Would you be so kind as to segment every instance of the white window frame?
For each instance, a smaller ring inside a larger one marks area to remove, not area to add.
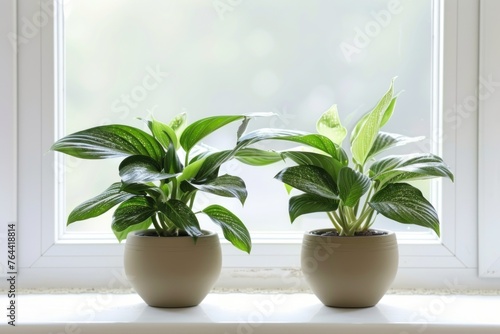
[[[13,66],[13,75],[1,79],[17,88],[17,98],[7,102],[8,119],[17,120],[17,136],[15,127],[9,129],[9,124],[0,123],[0,132],[6,136],[6,150],[13,155],[17,154],[17,176],[15,161],[11,162],[6,173],[0,175],[10,186],[5,191],[11,191],[11,200],[17,199],[17,211],[6,217],[18,220],[19,285],[25,287],[113,287],[128,285],[121,275],[123,245],[104,239],[85,237],[79,240],[67,240],[61,238],[56,226],[56,191],[54,153],[48,151],[55,138],[56,123],[53,116],[60,103],[56,96],[60,75],[56,73],[55,60],[60,54],[54,48],[56,38],[53,19],[56,15],[47,11],[49,0],[17,0],[17,17],[14,0],[8,3],[15,7],[9,11],[0,10],[0,20],[4,16],[12,22],[17,22],[17,36],[23,37],[26,22],[47,15],[48,19],[20,45],[13,64],[7,61],[7,68]],[[443,182],[442,191],[447,197],[440,205],[443,228],[441,240],[400,238],[400,268],[393,288],[439,288],[462,287],[475,288],[500,287],[500,280],[482,280],[478,275],[478,208],[477,204],[478,186],[476,177],[478,173],[478,111],[473,109],[465,118],[457,114],[457,108],[470,96],[476,94],[478,85],[479,41],[479,0],[448,0],[435,2],[445,13],[439,40],[443,40],[440,63],[435,66],[439,74],[435,87],[444,87],[438,92],[435,107],[451,116],[455,115],[455,124],[442,116],[435,121],[442,126],[442,137],[433,141],[457,177],[455,183]],[[300,237],[291,232],[285,239],[268,234],[253,235],[254,245],[251,255],[245,255],[223,242],[224,268],[218,286],[254,288],[295,288],[305,286],[295,275],[299,265]],[[492,152],[482,149],[483,162]],[[498,134],[491,130],[486,137],[498,138]],[[484,123],[483,127],[492,129],[492,124]],[[482,247],[480,252],[489,252]]]

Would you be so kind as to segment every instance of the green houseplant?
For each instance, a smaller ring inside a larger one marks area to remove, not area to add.
[[[55,142],[50,149],[83,159],[94,159],[123,158],[118,169],[120,180],[111,184],[105,191],[76,207],[68,216],[68,224],[98,216],[115,207],[111,225],[113,231],[120,242],[128,237],[125,249],[125,271],[135,289],[148,304],[154,306],[189,306],[198,304],[212,287],[219,275],[221,266],[220,246],[216,233],[201,230],[197,215],[204,214],[222,229],[225,238],[239,249],[249,253],[251,249],[251,239],[247,228],[237,216],[221,205],[213,204],[196,213],[192,209],[198,191],[238,199],[243,205],[247,196],[246,184],[240,177],[232,175],[219,175],[220,165],[234,158],[251,163],[260,151],[240,145],[221,151],[201,145],[200,141],[217,130],[233,122],[242,121],[237,133],[238,137],[244,132],[250,119],[264,114],[219,116],[205,118],[186,125],[186,114],[180,114],[167,124],[154,119],[145,121],[151,134],[135,127],[117,124],[100,126],[73,133]],[[157,278],[160,268],[168,271],[162,275],[179,277],[181,282],[174,282],[169,278]],[[184,297],[191,291],[196,295]],[[195,284],[202,284],[201,288],[196,288]],[[193,272],[201,268],[204,272]]]
[[[429,153],[417,153],[401,155],[391,155],[379,158],[379,154],[391,148],[418,141],[424,137],[413,138],[380,130],[390,120],[395,108],[397,97],[394,93],[393,79],[389,88],[373,109],[364,115],[355,125],[350,135],[350,157],[342,146],[348,130],[341,124],[336,105],[327,110],[317,122],[317,134],[283,130],[258,130],[240,139],[244,142],[271,139],[287,140],[305,145],[307,149],[289,150],[281,153],[283,158],[293,160],[297,165],[282,169],[275,177],[286,185],[289,191],[293,188],[302,192],[289,198],[289,214],[292,222],[301,215],[318,212],[326,212],[333,228],[308,232],[304,236],[302,252],[302,267],[304,274],[312,289],[326,305],[351,307],[372,306],[378,302],[394,279],[398,265],[397,242],[393,232],[372,229],[377,213],[403,224],[414,224],[430,228],[439,236],[440,232],[438,216],[433,206],[426,200],[421,191],[407,181],[444,177],[453,180],[453,174],[440,157]],[[369,290],[371,285],[376,285],[376,291]],[[362,272],[369,268],[371,272]]]

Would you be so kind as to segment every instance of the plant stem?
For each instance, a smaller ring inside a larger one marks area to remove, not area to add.
[[[152,221],[155,228],[155,229],[160,236],[164,236],[165,234],[165,230],[161,227],[159,222],[158,221],[157,216],[156,214],[152,216]]]
[[[343,229],[341,225],[337,222],[335,215],[334,217],[334,212],[327,212],[327,214],[330,220],[334,226],[337,231],[339,232],[339,234],[341,233]]]

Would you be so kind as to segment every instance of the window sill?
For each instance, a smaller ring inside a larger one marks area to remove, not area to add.
[[[212,293],[197,307],[178,309],[164,309],[148,307],[137,294],[93,293],[71,294],[20,294],[16,301],[16,328],[9,326],[5,317],[0,326],[1,333],[19,333],[22,327],[22,333],[100,333],[155,333],[167,331],[173,333],[289,333],[323,333],[335,331],[342,333],[422,333],[476,333],[500,333],[500,321],[498,311],[500,304],[500,295],[490,295],[387,294],[376,307],[361,309],[338,309],[323,306],[314,295],[306,293],[261,293]],[[1,305],[8,305],[7,294],[2,294]]]

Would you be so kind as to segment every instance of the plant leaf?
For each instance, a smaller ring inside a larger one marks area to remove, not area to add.
[[[389,105],[383,115],[382,118],[380,125],[380,129],[382,127],[389,121],[392,116],[396,104],[397,98],[397,96],[396,96],[394,97],[393,97]]]
[[[160,142],[165,149],[168,149],[171,142],[173,142],[174,147],[177,149],[179,146],[179,141],[175,132],[171,127],[163,123],[153,119],[149,124],[154,137]]]
[[[322,168],[310,165],[300,165],[298,166],[288,167],[279,172],[275,177],[277,179],[297,189],[307,193],[314,194],[331,199],[338,199],[337,191],[337,187],[331,176]]]
[[[177,115],[169,122],[168,126],[175,131],[175,132],[178,138],[182,133],[185,127],[186,127],[187,116],[188,115],[184,112]],[[176,146],[177,150],[178,146]]]
[[[234,150],[226,150],[224,151],[216,152],[206,156],[203,160],[203,162],[196,175],[194,178],[196,183],[202,183],[207,181],[205,180],[210,180],[216,177],[220,167],[222,164],[232,159],[237,152]]]
[[[151,218],[149,218],[144,221],[140,223],[130,225],[123,230],[119,231],[117,230],[113,230],[114,234],[118,240],[120,242],[126,239],[127,236],[130,232],[134,231],[145,230],[149,228],[152,224],[152,222]]]
[[[380,129],[382,120],[388,107],[389,107],[393,97],[393,86],[394,80],[393,78],[389,89],[379,101],[374,109],[366,117],[364,116],[356,125],[353,134],[353,138],[351,141],[351,150],[353,158],[359,165],[364,165],[364,164]]]
[[[235,158],[239,161],[248,165],[257,166],[263,166],[275,163],[283,160],[281,154],[277,152],[258,149],[256,148],[245,148],[240,150],[236,153]]]
[[[379,160],[370,167],[370,175],[372,179],[378,181],[380,187],[388,183],[394,183],[403,180],[410,180],[423,179],[437,177],[447,177],[454,181],[454,175],[440,157],[429,153],[417,153],[414,154],[389,156]]]
[[[403,135],[391,133],[383,132],[379,132],[371,149],[367,156],[367,160],[384,151],[390,148],[400,146],[419,141],[424,139],[425,137],[422,136],[418,137],[408,137]]]
[[[204,118],[195,122],[191,124],[185,129],[180,138],[180,143],[184,150],[188,152],[202,139],[218,129],[226,125],[235,121],[244,119],[246,117],[242,115],[233,115],[231,116],[215,116]]]
[[[349,167],[345,167],[340,170],[338,181],[339,196],[345,206],[351,207],[355,206],[358,201],[366,192],[370,187],[370,179],[363,174],[356,171]]]
[[[104,125],[77,132],[60,139],[52,145],[51,150],[58,151],[73,156],[84,159],[102,159],[120,157],[134,155],[141,155],[148,156],[160,162],[164,155],[164,151],[161,145],[154,137],[139,129],[124,125]]]
[[[232,243],[235,247],[248,253],[250,253],[252,247],[250,234],[249,232],[241,220],[231,212],[225,208],[219,205],[212,205],[201,211],[204,213],[216,224],[221,227],[225,238]]]
[[[115,182],[102,193],[86,201],[79,205],[69,214],[67,224],[68,225],[74,222],[99,216],[120,203],[133,197],[135,195],[121,191],[121,182]]]
[[[123,183],[129,184],[132,183],[142,183],[168,179],[176,176],[176,174],[171,174],[160,172],[161,168],[157,162],[148,156],[138,155],[134,155],[126,158],[119,164],[119,174]]]
[[[335,183],[337,183],[338,175],[340,171],[344,166],[341,162],[326,155],[312,152],[300,151],[286,151],[282,153],[282,157],[288,158],[300,165],[313,165],[322,168],[329,173]]]
[[[156,211],[154,201],[152,198],[140,196],[135,196],[121,203],[114,212],[112,220],[112,230],[119,241],[122,241],[126,236],[125,232],[128,233],[132,225],[142,224],[136,228],[138,229],[147,223],[144,222],[149,219]]]
[[[341,123],[340,118],[338,114],[337,105],[334,105],[327,110],[327,111],[323,113],[319,120],[317,121],[316,128],[319,134],[323,135],[327,137],[333,141],[337,145],[341,146],[343,141],[347,134],[347,130]]]
[[[369,203],[370,207],[388,218],[404,224],[412,224],[430,228],[439,236],[440,234],[438,216],[434,208],[423,196],[420,190],[406,183],[395,183],[388,185],[374,195]]]
[[[200,184],[193,183],[185,181],[190,185],[195,188],[201,191],[225,197],[233,197],[238,199],[243,205],[248,195],[244,181],[239,177],[226,174],[218,177],[206,183]]]
[[[196,216],[190,208],[183,202],[179,200],[171,199],[166,202],[161,211],[176,227],[182,230],[187,232],[189,236],[196,237],[200,236],[204,233],[202,233]]]
[[[336,210],[338,207],[339,201],[334,199],[327,198],[313,194],[307,193],[291,197],[289,201],[289,214],[292,224],[295,220],[295,219],[301,215],[306,214],[318,212],[327,212]]]
[[[344,150],[334,143],[328,138],[320,134],[309,134],[305,132],[289,130],[275,129],[261,129],[250,132],[246,135],[242,136],[238,142],[238,146],[246,146],[265,140],[282,140],[294,142],[306,145],[324,152],[343,163],[347,164],[347,156]]]

